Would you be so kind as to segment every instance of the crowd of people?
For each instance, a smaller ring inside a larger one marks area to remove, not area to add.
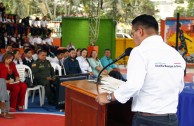
[[[28,66],[31,68],[34,79],[34,85],[44,85],[48,102],[48,103],[52,105],[56,105],[56,91],[55,87],[56,83],[56,72],[52,67],[51,63],[55,63],[61,66],[62,75],[66,75],[84,73],[88,73],[91,77],[95,79],[103,68],[105,66],[112,60],[110,57],[111,51],[108,49],[105,50],[104,56],[100,61],[97,51],[93,50],[88,58],[87,53],[87,48],[79,49],[75,50],[74,48],[70,48],[69,50],[65,49],[58,49],[53,52],[55,54],[51,57],[46,49],[39,45],[37,49],[34,53],[31,47],[25,46],[24,54],[20,54],[19,50],[13,48],[12,45],[6,45],[6,52],[0,54],[0,78],[5,79],[6,85],[7,83],[6,89],[10,91],[10,107],[9,111],[14,112],[18,109],[19,111],[23,111],[25,93],[27,88],[27,83],[19,81],[19,75],[16,68],[16,64],[23,64]],[[106,69],[102,74],[102,76],[112,76],[125,81],[118,69],[114,64]],[[0,101],[4,104],[5,102]],[[16,82],[16,84],[12,84]],[[8,116],[3,116],[6,117]]]
[[[133,98],[132,105],[132,111],[135,113],[133,119],[132,126],[154,125],[155,126],[178,126],[178,122],[176,114],[177,110],[178,100],[179,93],[183,90],[184,84],[184,72],[186,65],[184,60],[180,54],[173,48],[166,44],[158,33],[159,28],[156,19],[150,15],[143,14],[135,18],[132,22],[132,30],[131,35],[137,47],[134,48],[131,52],[127,67],[127,82],[122,76],[119,69],[113,64],[107,68],[102,72],[102,76],[110,76],[124,81],[121,81],[122,85],[112,93],[102,92],[96,97],[96,101],[101,105],[109,104],[114,101],[117,101],[121,103],[126,103],[129,99]],[[1,117],[9,119],[14,118],[8,111],[15,112],[17,108],[19,111],[23,111],[25,93],[27,88],[27,83],[19,81],[19,75],[15,65],[22,64],[29,66],[31,68],[35,85],[44,85],[48,102],[48,103],[54,105],[56,104],[56,74],[51,64],[51,63],[55,63],[61,66],[61,70],[63,75],[77,74],[82,73],[88,73],[92,78],[97,78],[101,70],[108,64],[112,62],[110,49],[106,49],[104,52],[104,56],[100,59],[98,57],[98,53],[95,49],[88,55],[86,48],[76,49],[71,42],[66,48],[63,49],[53,46],[49,35],[50,35],[46,27],[39,29],[37,21],[40,19],[36,18],[32,24],[30,29],[32,37],[28,44],[24,44],[24,54],[21,55],[17,49],[13,50],[16,44],[12,41],[8,42],[8,36],[12,35],[16,36],[12,32],[15,26],[9,23],[1,25],[1,34],[2,38],[0,44],[0,48],[6,48],[6,52],[0,54],[0,101]],[[0,21],[6,20],[4,10],[0,2]],[[45,41],[46,45],[40,37],[40,33],[48,36],[47,39],[51,42]],[[10,93],[10,100],[7,94],[7,89]],[[26,34],[18,34],[22,36]],[[43,21],[46,20],[44,16]],[[19,29],[15,31],[20,31]]]
[[[8,45],[12,45],[15,48],[20,48],[24,46],[26,44],[30,44],[30,46],[34,49],[39,45],[53,46],[53,40],[51,36],[51,30],[47,28],[47,17],[45,16],[43,16],[41,20],[37,16],[34,20],[30,21],[31,20],[29,16],[22,19],[20,19],[17,15],[13,14],[6,14],[5,11],[6,8],[3,5],[3,3],[0,3],[0,48],[4,48]]]

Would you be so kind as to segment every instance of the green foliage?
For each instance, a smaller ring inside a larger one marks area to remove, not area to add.
[[[89,7],[91,0],[2,0],[6,7],[6,12],[9,13],[16,13],[21,17],[25,17],[26,15],[30,15],[39,14],[46,15],[51,18],[55,18],[58,16],[63,16],[61,15],[70,16],[82,16],[80,15],[88,16],[89,14],[90,9]],[[126,22],[130,21],[133,18],[139,15],[144,13],[153,15],[155,14],[155,10],[154,5],[150,0],[103,0],[103,5],[101,8],[101,3],[99,3],[100,5],[100,16],[106,18],[112,18],[117,21]],[[98,0],[93,0],[96,7],[98,4]]]
[[[154,14],[158,11],[155,10],[155,6],[154,6],[153,2],[152,2],[149,0],[129,0],[131,1],[127,4],[126,11],[126,19],[125,17],[126,22],[132,22],[130,21],[139,15],[142,14],[156,15]]]
[[[175,18],[178,12],[180,15],[181,16],[185,16],[186,14],[186,9],[184,7],[178,6],[177,7],[174,11],[174,16]]]
[[[188,0],[188,4],[187,8],[184,8],[179,6],[175,9],[174,14],[175,17],[178,11],[179,12],[181,16],[193,17],[194,15],[194,0]]]
[[[187,16],[194,16],[194,0],[190,0],[188,1],[187,12]]]
[[[16,7],[15,10],[17,15],[21,18],[27,17],[28,16],[27,9],[27,5],[26,4],[22,2],[18,2]]]
[[[175,3],[179,4],[183,4],[184,2],[184,0],[175,0]]]

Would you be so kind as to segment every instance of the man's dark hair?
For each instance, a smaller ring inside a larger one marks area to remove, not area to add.
[[[81,51],[81,48],[77,48],[79,49],[76,49],[76,52]]]
[[[25,49],[24,52],[26,55],[29,51],[33,51],[29,48],[27,49]]]
[[[103,52],[110,51],[110,49],[105,49],[105,51]]]
[[[62,52],[65,53],[69,51],[67,49],[63,49]]]
[[[135,18],[132,22],[132,24],[134,27],[143,26],[145,29],[152,28],[156,30],[158,33],[159,28],[158,23],[154,17],[150,15],[142,14],[144,15],[141,15]]]
[[[70,52],[73,50],[74,51],[76,50],[73,48],[71,48],[67,51]]]
[[[43,52],[47,53],[47,51],[46,50],[42,50],[42,49],[38,51],[37,54],[39,54]]]
[[[57,51],[56,50],[54,54],[56,55],[54,56],[57,56],[63,53],[63,50],[58,50]]]

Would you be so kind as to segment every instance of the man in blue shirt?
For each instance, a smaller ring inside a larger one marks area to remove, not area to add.
[[[111,56],[111,52],[110,49],[105,49],[104,55],[101,59],[101,63],[103,67],[107,66],[108,64],[113,62],[113,60],[109,57]],[[118,69],[117,68],[115,64],[113,64],[106,68],[107,71],[108,69],[109,73],[111,71],[114,69]]]
[[[115,77],[113,78],[119,79],[125,81],[127,80],[125,79],[124,79],[120,72],[120,69],[115,66],[117,65],[113,64],[111,65],[105,69],[108,70],[110,76]],[[104,55],[101,59],[101,63],[103,67],[107,66],[108,64],[113,62],[113,60],[109,57],[111,56],[111,52],[110,49],[105,49]]]
[[[78,60],[75,59],[76,55],[76,53],[75,49],[72,48],[68,50],[70,55],[69,56],[64,62],[63,65],[64,63],[65,72],[66,70],[66,75],[75,74],[77,74],[82,73],[79,65]]]

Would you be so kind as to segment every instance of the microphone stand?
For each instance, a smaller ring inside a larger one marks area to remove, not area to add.
[[[119,57],[116,59],[111,63],[107,65],[100,71],[98,75],[96,84],[97,88],[97,92],[99,95],[99,90],[98,85],[99,85],[101,80],[100,76],[103,71],[108,67],[122,58],[126,56],[129,56],[133,48],[129,47],[130,48],[127,48],[123,54]]]
[[[121,59],[119,58],[116,59],[111,63],[105,66],[99,73],[97,79],[97,84],[100,84],[100,76],[103,71],[108,67],[113,64],[119,60]]]

